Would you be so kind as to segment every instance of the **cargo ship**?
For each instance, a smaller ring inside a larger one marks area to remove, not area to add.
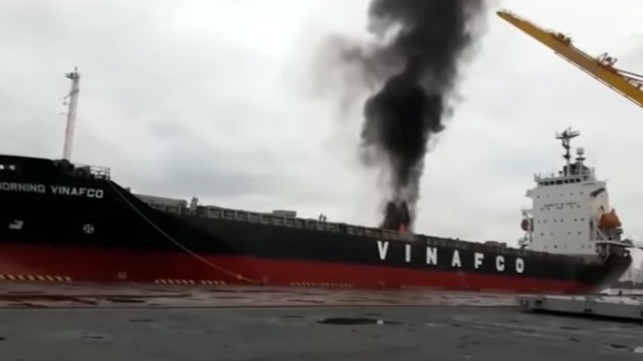
[[[632,242],[622,237],[622,225],[609,201],[606,181],[597,180],[594,169],[585,166],[582,147],[577,149],[577,156],[572,161],[570,141],[581,133],[569,129],[556,135],[563,145],[565,162],[558,174],[534,176],[535,186],[526,193],[532,201],[532,208],[522,210],[520,225],[524,234],[515,248],[499,242],[476,242],[418,234],[390,222],[378,227],[367,227],[318,219],[300,218],[292,211],[256,212],[203,205],[194,196],[191,200],[136,194],[112,179],[108,168],[75,164],[69,160],[71,146],[66,138],[62,160],[0,154],[0,280],[84,282],[128,282],[197,285],[263,285],[292,287],[422,289],[535,293],[585,293],[598,291],[616,280],[630,267]],[[67,134],[72,135],[79,76],[76,72],[68,74],[72,84]]]

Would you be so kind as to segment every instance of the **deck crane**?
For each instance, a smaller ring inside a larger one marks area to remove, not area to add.
[[[508,22],[548,47],[563,58],[587,73],[604,84],[636,104],[643,107],[643,76],[638,74],[622,70],[614,67],[617,59],[604,53],[597,57],[593,57],[589,55],[572,45],[571,38],[559,32],[546,30],[506,10],[499,10],[497,15]]]

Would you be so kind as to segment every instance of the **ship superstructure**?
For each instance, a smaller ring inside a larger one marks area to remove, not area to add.
[[[630,247],[632,243],[630,240],[622,240],[621,222],[610,204],[606,180],[598,180],[594,169],[585,165],[584,148],[576,148],[576,158],[572,160],[570,140],[580,135],[580,131],[574,131],[570,128],[556,135],[562,142],[565,164],[557,174],[535,175],[536,186],[527,191],[527,197],[532,199],[533,208],[524,210],[521,226],[525,233],[519,244],[528,249],[557,254],[588,255],[604,255]]]

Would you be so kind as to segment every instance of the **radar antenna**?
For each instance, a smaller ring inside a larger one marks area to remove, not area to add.
[[[73,143],[74,130],[75,126],[76,113],[79,91],[79,85],[80,75],[78,72],[78,67],[75,67],[73,71],[64,75],[72,81],[70,93],[66,96],[70,99],[67,103],[68,107],[66,128],[63,153],[63,159],[70,160]]]
[[[565,176],[569,175],[571,168],[570,140],[580,135],[580,131],[572,131],[571,127],[560,133],[556,133],[556,139],[562,140],[562,145],[565,150],[563,157],[566,161]]]

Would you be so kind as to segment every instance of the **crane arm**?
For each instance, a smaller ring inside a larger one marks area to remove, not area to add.
[[[562,57],[604,84],[641,107],[643,107],[643,76],[633,73],[621,70],[614,67],[616,59],[605,53],[595,58],[589,55],[572,45],[571,39],[561,33],[546,30],[506,10],[499,10],[497,15],[551,49],[556,53]]]

